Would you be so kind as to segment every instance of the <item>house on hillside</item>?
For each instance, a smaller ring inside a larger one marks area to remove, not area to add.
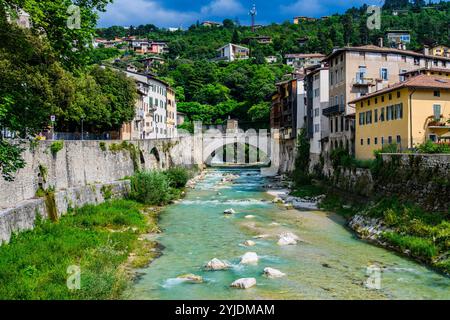
[[[222,60],[230,62],[237,60],[241,60],[248,59],[250,55],[250,51],[249,48],[242,46],[230,43],[216,50],[219,52],[219,57],[215,60]]]

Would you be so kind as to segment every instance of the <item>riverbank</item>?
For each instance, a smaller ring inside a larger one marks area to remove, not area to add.
[[[394,198],[374,199],[362,198],[325,185],[320,182],[295,188],[289,192],[293,196],[285,198],[286,205],[295,204],[303,201],[310,202],[313,207],[317,206],[324,210],[337,213],[346,219],[348,227],[356,233],[358,237],[379,246],[392,250],[429,266],[450,277],[450,213],[427,212],[412,203],[402,202]]]
[[[99,205],[89,205],[71,210],[56,222],[49,219],[36,221],[34,229],[14,236],[9,243],[0,247],[0,300],[98,300],[121,299],[124,293],[138,276],[137,269],[146,267],[162,254],[160,244],[154,240],[155,235],[161,232],[158,224],[160,213],[166,204],[172,203],[184,196],[186,184],[192,188],[201,175],[187,181],[195,173],[179,168],[175,168],[162,172],[141,172],[130,178],[132,191],[130,197],[135,200],[111,200]],[[151,198],[148,194],[160,193],[167,190],[165,198]]]

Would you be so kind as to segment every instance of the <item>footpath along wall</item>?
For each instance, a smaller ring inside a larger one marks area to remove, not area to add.
[[[351,169],[339,167],[335,170],[327,170],[328,173],[333,172],[329,176],[335,185],[341,189],[364,196],[371,196],[380,195],[390,197],[394,196],[406,201],[411,201],[430,211],[439,211],[446,212],[450,210],[450,154],[383,154],[381,163],[370,170],[371,169]]]
[[[0,178],[0,243],[9,241],[12,234],[33,228],[35,220],[38,215],[45,219],[51,215],[54,208],[58,216],[65,214],[69,208],[79,207],[88,204],[98,204],[110,198],[121,197],[127,194],[129,190],[129,181],[123,178],[132,176],[136,169],[165,169],[179,165],[201,165],[201,150],[193,137],[181,137],[176,139],[154,140],[144,140],[128,142],[118,141],[64,141],[60,148],[52,141],[42,141],[35,145],[27,145],[23,154],[27,166],[18,172],[14,181],[10,183]],[[39,189],[44,190],[51,190],[54,195],[54,201],[43,197],[36,196]]]

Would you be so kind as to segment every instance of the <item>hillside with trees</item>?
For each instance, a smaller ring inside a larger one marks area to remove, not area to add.
[[[236,117],[245,122],[258,121],[267,124],[269,115],[269,96],[275,89],[275,82],[283,80],[283,76],[291,71],[287,66],[281,64],[286,53],[329,53],[336,47],[351,45],[377,44],[379,38],[384,36],[387,30],[409,30],[411,34],[410,50],[419,50],[425,45],[441,44],[450,46],[450,1],[427,5],[423,1],[387,0],[384,5],[382,13],[382,30],[368,30],[367,25],[367,4],[359,8],[352,7],[343,14],[336,14],[324,19],[302,22],[296,25],[288,21],[281,24],[273,24],[259,28],[253,33],[250,27],[242,26],[236,21],[225,19],[221,27],[204,27],[197,22],[187,30],[171,32],[151,24],[125,28],[116,26],[97,30],[98,36],[110,39],[117,37],[134,36],[168,42],[170,52],[164,56],[168,63],[151,71],[165,79],[176,87],[180,111],[187,113],[190,120],[200,120],[212,124],[221,123],[229,116]],[[252,59],[248,61],[225,63],[209,62],[218,55],[216,50],[228,42],[245,45],[250,48]],[[269,36],[273,39],[271,44],[260,44],[253,38],[257,36]],[[267,64],[264,59],[268,56],[277,56],[279,64]],[[301,43],[298,39],[307,39],[306,43]],[[401,9],[396,16],[393,11]]]

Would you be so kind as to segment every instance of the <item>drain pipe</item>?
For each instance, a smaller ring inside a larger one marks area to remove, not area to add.
[[[413,146],[413,137],[412,128],[413,130],[412,121],[412,98],[413,94],[417,91],[416,90],[415,88],[409,95],[409,113],[410,131],[410,147],[412,150]]]

